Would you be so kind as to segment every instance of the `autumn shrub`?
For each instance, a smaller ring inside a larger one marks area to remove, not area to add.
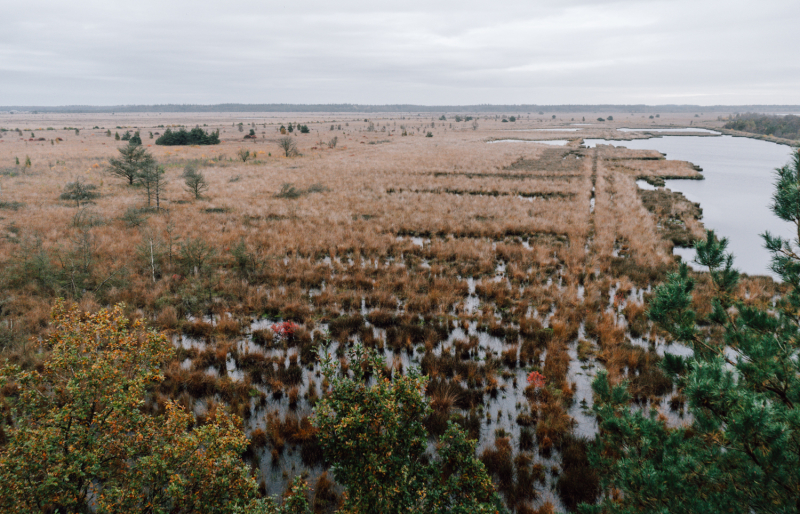
[[[51,354],[41,368],[25,372],[14,366],[5,366],[0,373],[0,380],[11,415],[2,424],[6,442],[0,449],[0,504],[5,512],[141,512],[151,508],[155,511],[225,512],[245,503],[255,495],[256,483],[239,457],[248,444],[237,419],[218,409],[204,425],[193,428],[195,417],[170,400],[163,415],[151,416],[140,410],[146,393],[164,379],[159,369],[175,352],[165,337],[145,328],[143,321],[130,322],[123,315],[121,306],[89,314],[58,301],[53,311],[54,331],[45,343]]]
[[[495,439],[495,448],[486,448],[481,455],[481,460],[485,466],[488,473],[496,477],[500,484],[513,484],[513,472],[512,451],[509,438],[505,437]]]

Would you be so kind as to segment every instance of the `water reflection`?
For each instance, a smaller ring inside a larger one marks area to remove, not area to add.
[[[650,149],[664,153],[671,159],[688,161],[701,167],[706,180],[666,180],[667,187],[683,193],[690,201],[699,202],[703,210],[703,221],[706,228],[715,230],[717,234],[729,239],[729,250],[734,253],[736,267],[747,274],[776,276],[769,270],[770,256],[764,247],[760,234],[766,231],[786,237],[795,237],[791,225],[776,218],[769,207],[774,189],[774,169],[787,164],[793,151],[790,147],[756,139],[727,136],[714,137],[700,136],[666,136],[658,138],[624,141],[597,139],[585,139],[584,144],[590,148],[598,144],[608,144],[635,149]]]

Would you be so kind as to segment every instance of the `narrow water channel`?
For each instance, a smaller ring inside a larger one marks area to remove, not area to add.
[[[775,275],[769,270],[770,257],[759,234],[766,232],[796,239],[796,233],[791,225],[780,220],[770,210],[775,178],[774,169],[788,163],[793,151],[792,147],[754,139],[728,136],[665,136],[656,138],[627,141],[596,139],[585,139],[584,144],[590,148],[598,144],[608,144],[635,149],[651,149],[666,154],[667,159],[688,161],[701,167],[706,180],[667,180],[666,185],[669,189],[682,192],[689,200],[700,203],[703,210],[703,221],[706,228],[715,230],[718,235],[729,238],[729,251],[734,252],[736,268],[751,275]],[[682,259],[693,258],[691,251],[681,250]]]

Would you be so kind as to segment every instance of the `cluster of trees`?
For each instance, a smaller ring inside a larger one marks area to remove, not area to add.
[[[130,131],[126,131],[120,138],[117,132],[117,138],[115,139],[129,142],[129,144],[134,145],[141,145],[142,141],[138,130],[132,135]],[[108,133],[110,136],[110,131]]]
[[[281,125],[279,128],[281,134],[291,133],[297,130],[301,133],[309,133],[310,131],[309,127],[304,124],[297,124],[289,123],[288,126]]]
[[[727,129],[737,130],[750,133],[768,135],[789,139],[800,139],[800,117],[794,115],[778,116],[747,113],[737,115],[734,119],[728,122],[723,126]]]
[[[475,441],[468,440],[462,428],[449,422],[433,459],[427,455],[428,433],[422,422],[432,411],[425,393],[428,379],[412,370],[408,375],[397,374],[392,377],[383,359],[357,344],[350,352],[352,378],[343,370],[339,361],[322,349],[321,358],[325,377],[331,384],[331,392],[316,404],[314,414],[315,424],[320,430],[320,443],[337,479],[347,491],[343,512],[396,514],[414,512],[440,514],[492,514],[506,511],[482,463],[475,455]]]
[[[197,126],[189,131],[182,128],[174,132],[167,128],[163,134],[154,142],[158,145],[172,146],[181,145],[214,145],[220,143],[219,134],[219,130],[211,132],[207,132]]]
[[[24,163],[24,168],[28,168],[32,167],[32,163],[30,157],[26,155]],[[15,164],[16,166],[20,166],[20,161],[19,157],[15,157]]]
[[[131,141],[128,145],[119,148],[120,158],[110,158],[107,172],[127,180],[129,185],[141,187],[143,192],[147,198],[148,208],[155,204],[156,211],[160,209],[160,204],[168,181],[166,175],[164,167],[159,165],[151,154],[140,144],[135,144]],[[187,165],[182,176],[187,190],[197,199],[201,198],[203,193],[208,190],[209,186],[203,174],[191,165]]]

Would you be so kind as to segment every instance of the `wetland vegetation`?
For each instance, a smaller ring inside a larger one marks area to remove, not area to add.
[[[51,142],[6,135],[0,145],[0,162],[15,172],[0,176],[2,191],[0,217],[0,345],[14,373],[40,373],[63,361],[64,326],[92,327],[113,314],[116,325],[137,327],[139,338],[160,338],[146,379],[138,389],[136,421],[153,434],[152,419],[173,419],[172,432],[158,436],[173,453],[215,433],[226,437],[225,458],[238,500],[207,498],[219,511],[312,512],[369,512],[370,505],[414,506],[432,512],[477,512],[507,509],[516,513],[570,511],[633,488],[615,478],[620,456],[595,452],[599,445],[610,446],[608,409],[657,412],[653,420],[667,436],[696,418],[695,397],[666,353],[692,353],[683,337],[652,321],[647,312],[663,281],[691,280],[692,294],[681,299],[700,319],[713,319],[721,282],[739,310],[768,308],[789,287],[764,276],[716,275],[678,268],[672,248],[706,240],[701,208],[678,192],[638,188],[636,180],[697,179],[704,175],[692,162],[664,158],[660,151],[599,144],[586,148],[582,137],[606,137],[638,120],[616,113],[599,127],[584,126],[574,137],[557,131],[548,144],[485,144],[517,137],[519,129],[555,128],[588,115],[516,116],[513,124],[493,114],[462,124],[437,115],[261,115],[249,123],[261,136],[242,142],[236,114],[204,114],[90,116],[86,129],[48,132]],[[208,126],[219,138],[219,146],[143,146],[159,175],[159,203],[152,206],[140,179],[108,172],[120,154],[106,127],[145,132],[183,124]],[[206,483],[192,482],[181,467],[172,476],[182,484],[158,500],[173,507],[197,488],[213,489],[217,479],[203,459],[195,463]],[[2,445],[16,432],[19,375],[11,374],[2,390],[5,412]],[[84,508],[93,483],[117,483],[118,499],[142,484],[119,474],[84,483]],[[90,205],[60,196],[67,184],[97,184]],[[0,126],[40,132],[41,117],[0,116]],[[147,466],[156,457],[128,446],[140,461],[122,452],[117,462]],[[352,460],[355,441],[381,439],[358,450],[380,475]],[[416,501],[377,486],[398,483],[403,493],[428,495]],[[688,115],[661,116],[660,123],[688,124]],[[65,113],[44,124],[81,125]],[[467,505],[451,504],[467,490],[475,494]],[[309,129],[283,134],[280,128],[293,123]],[[281,508],[264,499],[273,494],[286,500]],[[16,166],[16,156],[30,156],[30,167]],[[186,181],[202,177],[202,191]],[[382,419],[383,432],[367,419]]]

